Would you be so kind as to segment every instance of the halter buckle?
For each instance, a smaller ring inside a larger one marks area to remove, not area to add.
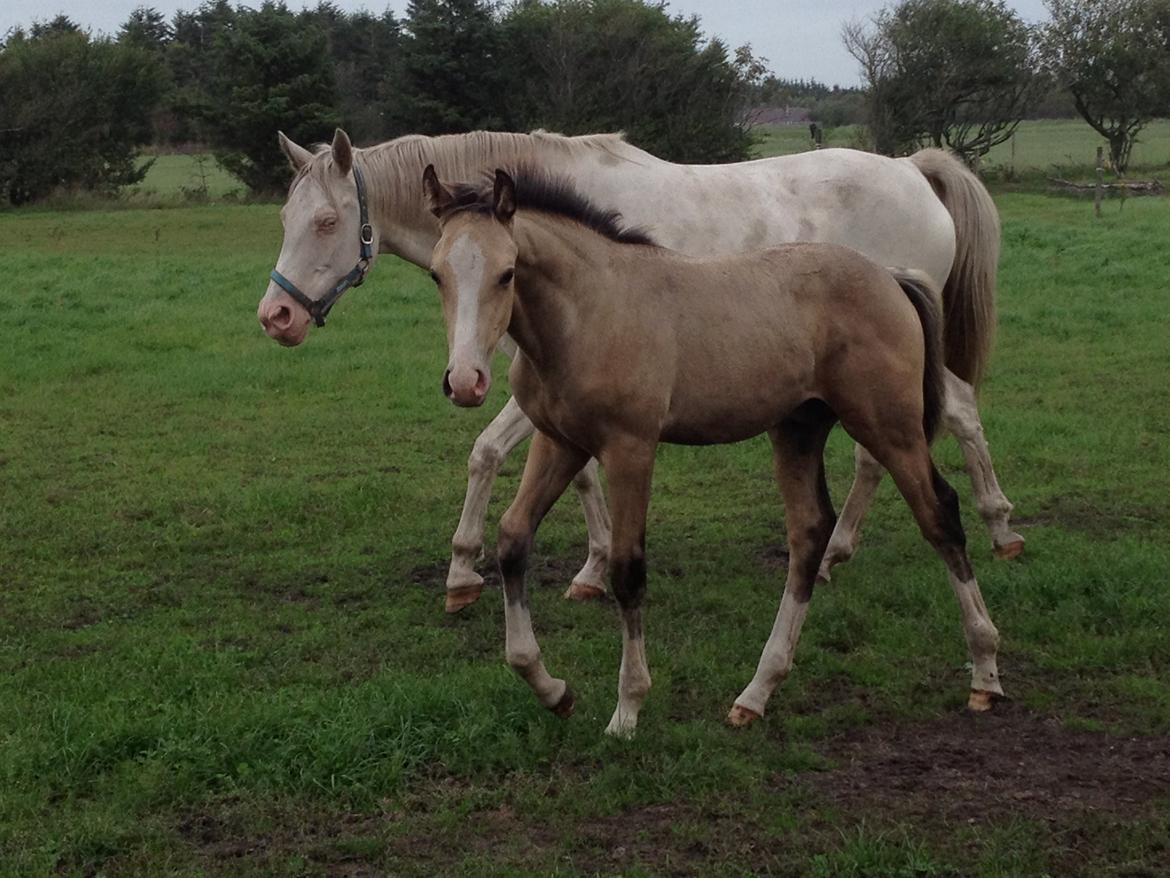
[[[371,224],[367,222],[362,225],[360,231],[360,242],[366,246],[371,246],[373,242],[373,230]]]

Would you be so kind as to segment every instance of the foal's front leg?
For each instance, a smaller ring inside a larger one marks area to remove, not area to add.
[[[551,677],[544,665],[531,623],[524,575],[534,535],[542,519],[587,460],[587,455],[556,442],[538,430],[534,435],[517,496],[500,521],[498,551],[499,565],[504,587],[506,631],[506,660],[516,673],[527,682],[542,704],[562,716],[568,716],[573,710],[573,696],[564,680]]]
[[[621,609],[623,650],[619,674],[618,702],[606,730],[606,734],[626,738],[633,737],[640,711],[651,685],[644,644],[642,605],[646,587],[645,526],[657,442],[624,437],[608,444],[601,454],[601,461],[607,472],[613,524],[611,548],[611,582],[614,595]]]
[[[492,485],[503,461],[517,445],[534,432],[535,428],[513,397],[509,399],[504,407],[477,439],[468,461],[469,481],[460,520],[452,542],[452,555],[446,582],[446,612],[455,613],[475,602],[482,592],[483,578],[474,568],[482,552],[484,526]],[[599,597],[603,594],[610,536],[609,521],[596,464],[590,462],[573,479],[582,503],[588,531],[589,555],[583,567],[574,578],[565,596],[580,600]]]

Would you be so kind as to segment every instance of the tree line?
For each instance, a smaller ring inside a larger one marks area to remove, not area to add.
[[[438,134],[479,128],[525,130],[541,127],[570,134],[624,129],[632,141],[669,160],[697,162],[735,161],[749,157],[752,141],[747,110],[765,69],[746,47],[736,51],[702,33],[697,18],[671,15],[663,5],[635,0],[520,0],[503,9],[489,0],[413,0],[400,21],[391,14],[347,13],[325,0],[313,9],[295,12],[276,1],[252,9],[223,0],[212,0],[168,19],[150,6],[136,9],[114,37],[93,37],[64,17],[7,34],[0,50],[0,183],[9,203],[26,203],[62,186],[108,190],[139,181],[146,170],[134,161],[137,145],[195,143],[209,145],[219,163],[257,193],[273,193],[288,183],[288,169],[274,142],[278,128],[304,144],[328,137],[339,124],[359,143],[371,143],[409,132]]]
[[[1046,0],[1051,19],[1040,27],[1026,24],[1000,0],[898,0],[868,21],[847,23],[842,38],[863,72],[863,88],[845,89],[769,76],[763,60],[703,34],[697,18],[674,15],[653,0],[515,0],[505,7],[491,0],[411,0],[404,17],[344,12],[329,2],[295,13],[278,1],[252,8],[211,0],[168,19],[152,7],[138,7],[114,36],[92,36],[65,16],[12,31],[0,42],[0,197],[12,204],[26,204],[62,187],[111,192],[142,179],[146,168],[136,157],[141,144],[209,146],[219,163],[257,193],[276,193],[287,183],[288,170],[273,142],[278,128],[302,143],[323,139],[339,124],[362,144],[412,132],[436,134],[479,128],[525,130],[541,127],[570,134],[624,129],[631,141],[668,160],[695,162],[735,161],[750,157],[752,106],[804,105],[823,126],[861,123],[868,148],[895,155],[928,144],[948,147],[973,160],[1007,138],[1025,115],[1076,111],[1108,141],[1114,169],[1124,172],[1134,140],[1147,122],[1170,111],[1170,0]]]

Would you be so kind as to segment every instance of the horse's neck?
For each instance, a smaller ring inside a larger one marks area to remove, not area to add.
[[[566,221],[546,217],[534,218],[518,215],[515,220],[515,238],[518,250],[517,257],[516,300],[508,333],[539,371],[551,370],[570,356],[580,337],[585,312],[594,311],[604,304],[597,300],[609,294],[612,287],[599,281],[605,271],[605,246],[610,243],[594,233]],[[588,289],[582,280],[588,278]]]
[[[439,236],[438,223],[427,206],[422,187],[422,174],[427,164],[433,164],[443,181],[476,182],[497,167],[512,168],[527,164],[554,174],[566,174],[575,179],[586,163],[618,146],[626,151],[634,148],[613,138],[613,144],[600,140],[597,146],[566,146],[568,140],[551,135],[540,136],[490,132],[474,132],[470,134],[438,137],[408,136],[362,151],[371,193],[371,212],[380,235],[382,248],[416,265],[426,267]]]

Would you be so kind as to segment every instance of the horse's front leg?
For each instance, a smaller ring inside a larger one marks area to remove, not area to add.
[[[978,510],[991,536],[995,555],[1002,559],[1014,558],[1023,551],[1025,539],[1010,528],[1010,516],[1013,506],[998,485],[977,407],[974,388],[947,370],[946,377],[943,424],[956,438],[962,450],[975,495]]]
[[[587,455],[556,442],[538,430],[534,435],[517,495],[500,522],[498,548],[499,565],[504,589],[506,632],[506,660],[516,673],[526,681],[542,704],[562,716],[568,716],[573,710],[573,696],[564,680],[553,678],[545,668],[532,626],[525,581],[527,562],[536,530],[545,515],[587,460]]]
[[[613,522],[611,549],[611,582],[614,595],[621,609],[623,650],[619,675],[618,703],[606,730],[607,734],[627,738],[634,734],[640,710],[651,685],[644,644],[642,605],[646,587],[645,526],[657,442],[629,438],[608,444],[600,457],[607,473]]]
[[[514,399],[510,397],[505,406],[476,440],[468,462],[469,477],[467,491],[458,527],[452,541],[452,554],[446,584],[446,612],[454,613],[475,602],[482,592],[483,578],[475,571],[475,563],[481,555],[485,520],[493,482],[504,459],[519,443],[532,434],[535,428]]]

